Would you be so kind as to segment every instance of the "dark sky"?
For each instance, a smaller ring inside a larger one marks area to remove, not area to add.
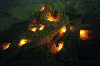
[[[0,3],[0,5],[4,5],[11,4],[15,4],[20,3],[21,4],[26,3],[39,2],[52,1],[61,1],[59,0],[1,0]]]

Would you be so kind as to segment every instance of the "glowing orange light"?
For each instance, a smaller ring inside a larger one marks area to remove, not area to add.
[[[34,28],[30,28],[28,29],[34,32],[36,31],[37,27],[32,27]]]
[[[63,47],[63,45],[64,45],[62,41],[61,41],[56,48],[56,44],[54,43],[51,48],[51,53],[55,54],[59,52]]]
[[[63,35],[66,31],[66,26],[64,24],[59,31],[59,35],[62,36],[63,36]]]
[[[75,27],[74,29],[74,26],[70,26],[70,30],[73,31],[74,31]]]
[[[80,30],[80,39],[85,40],[89,39],[88,34],[89,33],[88,30]]]
[[[46,7],[41,7],[43,8],[39,11],[43,11],[45,8]]]
[[[63,47],[63,42],[60,42],[58,45],[57,49],[56,49],[58,53]]]
[[[42,26],[38,29],[40,30],[44,30],[42,29],[46,26],[45,25],[41,25]]]
[[[19,44],[17,45],[20,46],[21,46],[28,42],[32,41],[28,39],[21,39]]]
[[[58,22],[59,20],[59,14],[57,14],[55,20],[49,11],[48,13],[47,11],[46,20]]]
[[[11,43],[3,43],[3,47],[2,45],[3,50],[7,49]]]

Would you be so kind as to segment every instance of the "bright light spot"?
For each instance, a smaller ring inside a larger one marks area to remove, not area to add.
[[[3,43],[3,47],[2,45],[3,50],[7,49],[11,43]]]
[[[57,49],[56,49],[58,53],[63,47],[63,42],[60,42],[58,45]]]
[[[42,7],[42,9],[45,9],[45,7]]]
[[[63,32],[65,33],[66,31],[64,28]]]
[[[80,30],[80,39],[85,40],[89,39],[88,33],[89,34],[88,30]]]
[[[33,28],[28,29],[32,31],[35,32],[37,28],[38,27],[33,27]]]
[[[20,46],[21,46],[28,42],[32,41],[28,39],[21,39],[19,44],[17,45]]]
[[[45,19],[51,21],[58,22],[60,17],[59,16],[58,12],[55,19],[54,17],[53,19],[53,17],[50,12],[48,12],[45,17]]]
[[[66,31],[66,26],[64,24],[59,31],[59,35],[62,37]]]
[[[45,25],[41,25],[42,26],[38,29],[40,30],[44,30],[42,29],[46,26]]]
[[[64,42],[61,41],[56,48],[56,44],[54,43],[51,48],[51,53],[53,54],[57,54],[55,53],[61,52],[59,51],[63,48]]]
[[[43,8],[39,11],[43,11],[45,8],[46,7],[41,7]]]

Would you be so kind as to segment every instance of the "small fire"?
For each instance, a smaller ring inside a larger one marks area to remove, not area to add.
[[[3,50],[7,49],[11,43],[3,43],[3,47],[2,45]]]
[[[57,49],[56,49],[58,53],[61,49],[62,49],[64,44],[62,43],[64,42],[60,42],[58,45]]]
[[[58,44],[57,48],[55,43],[54,43],[51,48],[51,53],[55,54],[59,52],[61,52],[59,51],[63,48],[64,42],[62,41]]]
[[[80,30],[80,39],[85,40],[89,39],[88,33],[89,34],[88,30]]]
[[[56,18],[53,18],[53,17],[50,12],[47,12],[46,19],[46,20],[58,22],[60,17],[59,18],[59,13],[57,13]]]
[[[32,41],[28,39],[21,39],[19,44],[17,45],[20,46],[21,46],[28,42]]]
[[[36,32],[37,27],[33,27],[33,28],[28,29],[32,31],[35,32]]]
[[[63,35],[66,31],[66,26],[64,24],[59,31],[59,35],[62,36],[63,36]]]
[[[41,7],[43,8],[39,11],[43,11],[45,8],[46,7]]]
[[[41,25],[42,26],[38,29],[40,30],[44,30],[42,29],[46,26],[45,25]]]

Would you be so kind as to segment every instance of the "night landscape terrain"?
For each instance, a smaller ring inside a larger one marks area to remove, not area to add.
[[[100,21],[99,12],[99,0],[62,0],[56,1],[58,0],[53,1],[49,0],[51,1],[43,0],[45,1],[36,0],[38,1],[28,0],[30,1],[24,0],[18,0],[14,1],[10,0],[4,1],[6,2],[1,1],[0,8],[0,47],[1,61],[0,59],[1,66],[6,66],[10,65],[15,66],[13,65],[24,66],[22,65],[31,66],[76,66],[99,66],[99,19]]]

